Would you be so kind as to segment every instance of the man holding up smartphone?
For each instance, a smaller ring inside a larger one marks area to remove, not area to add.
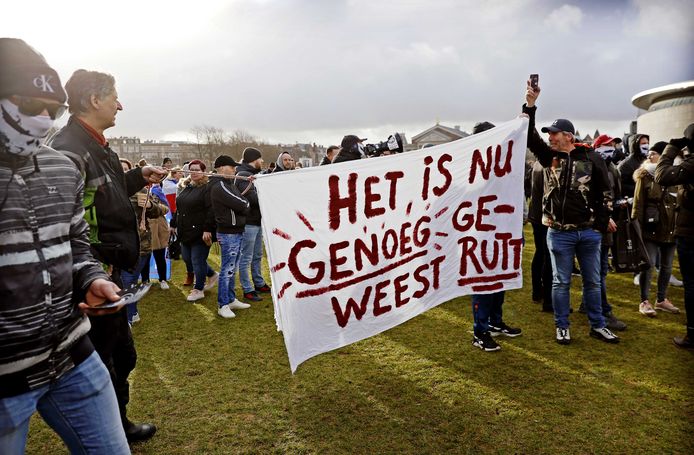
[[[617,226],[610,217],[612,206],[612,193],[604,160],[586,145],[576,143],[574,125],[567,119],[557,119],[549,126],[543,127],[542,131],[549,134],[549,145],[544,142],[535,128],[535,103],[540,93],[540,86],[533,87],[533,81],[528,79],[525,104],[522,112],[529,115],[528,147],[537,157],[544,170],[544,189],[542,223],[548,227],[547,243],[551,258],[553,275],[552,293],[556,330],[556,341],[560,344],[569,344],[571,340],[569,325],[571,276],[574,264],[574,257],[578,257],[583,281],[583,294],[586,311],[591,327],[589,336],[608,343],[618,343],[620,339],[607,328],[602,309],[600,290],[600,249],[603,233],[614,232]]]

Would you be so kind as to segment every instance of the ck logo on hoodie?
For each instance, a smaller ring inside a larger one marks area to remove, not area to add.
[[[50,84],[52,77],[51,75],[47,76],[45,75],[41,75],[34,78],[33,83],[35,87],[40,89],[44,92],[54,93],[54,90]]]

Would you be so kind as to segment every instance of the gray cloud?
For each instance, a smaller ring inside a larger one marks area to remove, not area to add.
[[[70,41],[63,44],[75,48],[68,62],[45,55],[66,76],[77,66],[97,66],[115,75],[125,108],[111,134],[155,138],[180,135],[194,125],[209,124],[231,130],[242,128],[263,138],[286,141],[338,142],[343,133],[367,131],[382,135],[397,129],[413,135],[438,119],[443,123],[469,125],[480,119],[501,121],[515,117],[522,102],[527,74],[537,71],[543,91],[540,101],[540,117],[548,119],[559,117],[593,120],[597,126],[635,118],[636,111],[629,101],[635,93],[653,87],[694,78],[692,29],[680,19],[694,17],[694,3],[683,0],[597,2],[563,2],[539,0],[501,1],[351,1],[239,1],[221,5],[210,18],[188,23],[171,13],[171,28],[158,37],[125,27],[120,32],[142,34],[138,44],[119,48],[118,35],[103,37],[108,53],[91,55],[78,65],[80,46]],[[202,16],[192,8],[206,8],[205,1],[189,5],[191,21]]]

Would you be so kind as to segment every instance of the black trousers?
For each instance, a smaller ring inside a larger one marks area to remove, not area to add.
[[[154,256],[157,272],[159,277],[159,281],[168,281],[167,271],[166,254],[166,248],[162,248],[164,249],[153,250],[151,254]],[[141,277],[143,282],[148,282],[150,277],[150,260],[148,260],[145,265],[141,273]]]
[[[128,376],[135,367],[137,359],[137,355],[132,335],[125,310],[121,310],[114,314],[89,318],[91,323],[91,329],[89,333],[90,340],[110,373],[118,403],[123,426],[126,430],[130,425],[127,415],[126,407],[129,401],[129,387]],[[114,271],[113,280],[122,288],[122,283],[118,271]]]
[[[531,270],[532,290],[532,298],[537,301],[542,299],[542,311],[553,312],[552,299],[552,268],[550,254],[547,245],[547,234],[548,228],[540,223],[532,223],[534,241],[535,243],[535,253],[532,260]]]

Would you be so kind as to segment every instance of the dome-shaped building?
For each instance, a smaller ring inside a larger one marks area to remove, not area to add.
[[[637,120],[637,132],[650,135],[651,143],[662,140],[667,141],[671,138],[681,137],[684,130],[689,124],[694,123],[694,80],[672,84],[655,88],[638,93],[632,99],[632,104],[641,110]]]

